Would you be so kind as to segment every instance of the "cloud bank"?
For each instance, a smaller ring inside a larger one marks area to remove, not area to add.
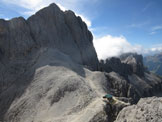
[[[132,52],[133,54],[134,52],[145,55],[151,54],[154,54],[162,51],[162,44],[155,45],[152,47],[147,49],[143,47],[140,45],[133,45],[130,43],[129,43],[127,39],[123,36],[115,37],[117,36],[105,35],[107,36],[103,36],[99,38],[94,38],[94,46],[95,48],[99,59],[104,59],[104,60],[109,57],[118,56],[124,53]]]
[[[131,45],[124,36],[114,37],[110,35],[105,35],[107,36],[104,36],[100,38],[95,38],[94,41],[94,45],[99,59],[105,59],[109,57],[116,56],[118,56],[123,53],[132,52],[141,52],[142,48],[140,45]]]

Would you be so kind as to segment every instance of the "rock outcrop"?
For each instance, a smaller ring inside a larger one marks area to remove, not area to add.
[[[161,122],[162,120],[162,99],[161,97],[157,98],[158,97],[153,97],[151,98],[144,98],[140,99],[140,100],[137,105],[134,105],[126,107],[120,112],[115,122]]]
[[[125,53],[127,54],[123,54],[120,56],[121,62],[127,64],[131,66],[134,74],[136,74],[141,77],[144,76],[145,69],[143,63],[143,56],[141,55],[139,55],[135,53]]]
[[[120,74],[121,75],[127,77],[127,76],[132,74],[133,73],[133,69],[132,69],[131,65],[125,64],[127,63],[122,63],[120,59],[116,57],[111,57],[113,58],[106,59],[105,62],[102,60],[100,61],[100,65],[101,71],[103,71],[108,72],[108,73],[113,71]]]
[[[106,59],[105,63],[102,59],[100,62],[101,70],[108,72],[109,72],[113,71],[118,73],[123,76],[127,77],[128,75],[135,74],[141,77],[144,76],[145,69],[143,63],[143,59],[142,55],[139,55],[135,53],[125,53],[127,54],[122,54],[119,58],[115,57],[110,58]]]
[[[80,64],[85,65],[89,68],[93,70],[97,70],[98,68],[98,62],[97,55],[94,48],[92,40],[93,40],[92,34],[91,33],[87,28],[86,24],[83,22],[81,18],[76,16],[72,11],[68,11],[64,12],[60,10],[58,6],[54,4],[51,4],[50,6],[43,9],[38,12],[34,15],[30,17],[26,21],[25,19],[21,17],[12,19],[12,20],[7,21],[3,20],[0,20],[0,48],[1,58],[3,54],[6,58],[12,59],[27,55],[33,48],[40,48],[44,47],[53,48],[57,49],[66,54],[70,56],[75,61]]]
[[[109,85],[115,96],[132,98],[135,104],[141,97],[147,97],[151,96],[155,94],[155,92],[160,92],[162,89],[162,81],[160,77],[158,77],[151,73],[146,70],[145,69],[143,63],[143,57],[140,55],[133,53],[128,53],[120,56],[120,58],[114,57],[107,59],[105,62],[103,61],[100,62],[101,70],[107,72],[106,76],[109,82]]]

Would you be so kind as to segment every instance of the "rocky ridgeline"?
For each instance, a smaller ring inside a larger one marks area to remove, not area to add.
[[[80,64],[88,66],[89,68],[93,70],[97,70],[98,68],[98,61],[96,53],[92,42],[93,38],[91,33],[87,28],[86,24],[83,22],[81,18],[76,16],[72,11],[64,11],[66,12],[61,11],[59,7],[55,4],[51,4],[50,6],[43,9],[38,12],[34,15],[30,17],[26,20],[25,19],[21,17],[12,19],[8,21],[6,21],[2,19],[0,21],[0,53],[0,59],[5,58],[12,60],[13,59],[23,57],[30,53],[31,52],[33,48],[43,48],[41,47],[55,48],[68,55],[75,61]]]
[[[51,3],[51,5],[39,11],[34,15],[30,17],[26,20],[21,17],[12,19],[7,21],[0,19],[0,98],[0,121],[25,122],[50,122],[48,121],[57,122],[99,122],[114,121],[119,112],[123,107],[128,106],[121,102],[115,103],[110,111],[110,107],[102,98],[105,94],[109,93],[117,97],[121,100],[131,103],[135,103],[142,97],[146,97],[156,95],[158,95],[162,89],[162,80],[155,75],[145,70],[143,63],[143,59],[141,55],[133,54],[127,54],[123,55],[119,58],[113,58],[107,59],[105,63],[103,61],[99,63],[93,44],[93,38],[85,23],[71,11],[66,11],[64,12],[59,9],[57,5]]]
[[[140,77],[143,77],[144,75],[145,70],[144,67],[143,63],[143,59],[142,55],[139,55],[135,53],[125,53],[127,54],[122,54],[119,58],[115,57],[109,58],[105,60],[105,63],[102,59],[100,62],[101,70],[108,72],[110,72],[114,71],[125,77],[128,77],[128,75],[136,74],[137,75]]]
[[[107,72],[105,74],[106,78],[107,76],[109,89],[109,93],[113,94],[115,96],[120,97],[117,99],[121,99],[123,101],[129,102],[131,104],[136,104],[140,99],[141,98],[146,97],[157,96],[161,96],[162,86],[162,82],[161,78],[156,76],[148,71],[144,66],[143,63],[143,59],[142,55],[139,55],[135,53],[129,53],[121,55],[118,59],[118,57],[114,57],[104,60],[106,61],[100,60],[100,65],[101,71]],[[113,109],[111,110],[109,104],[106,108],[110,111],[106,112],[111,116],[109,121],[111,122],[115,121],[116,118],[121,109],[124,108],[123,104],[116,104],[112,106]],[[117,121],[122,122],[124,122],[125,119],[126,118],[122,119],[120,115]],[[131,120],[127,119],[128,122],[133,121],[133,119]],[[129,113],[131,111],[128,106]],[[151,118],[147,120],[151,121]],[[125,118],[126,116],[127,116],[125,113]],[[133,111],[136,112],[136,110]]]
[[[111,81],[111,88],[116,89],[117,92],[113,93],[117,96],[123,97],[121,96],[132,98],[134,102],[136,102],[142,97],[147,97],[155,95],[155,92],[160,92],[162,89],[161,79],[153,74],[147,71],[144,67],[143,63],[143,59],[142,55],[140,55],[133,53],[127,53],[129,54],[124,54],[119,57],[120,58],[114,57],[110,58],[105,61],[100,61],[101,70],[107,72],[108,72],[107,78],[108,76],[109,81]]]

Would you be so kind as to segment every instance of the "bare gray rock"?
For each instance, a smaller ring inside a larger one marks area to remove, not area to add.
[[[139,55],[135,53],[125,53],[127,54],[122,54],[120,57],[120,58],[122,62],[131,66],[133,70],[133,74],[134,73],[141,77],[144,76],[144,71],[145,69],[143,63],[143,56],[141,55]]]
[[[108,85],[112,92],[115,96],[121,97],[125,97],[132,98],[133,102],[134,103],[138,102],[138,100],[142,97],[150,97],[153,95],[155,95],[162,90],[161,84],[162,82],[161,78],[156,76],[153,74],[145,70],[143,63],[143,58],[142,56],[135,53],[128,53],[120,56],[120,58],[114,57],[107,59],[105,62],[103,61],[100,62],[101,70],[106,72],[109,74],[107,75],[106,75],[109,82],[109,84]]]
[[[105,62],[101,60],[100,63],[101,70],[102,70],[109,73],[110,72],[114,71],[114,72],[118,73],[123,76],[126,77],[129,75],[131,75],[133,72],[133,68],[131,67],[132,66],[125,63],[122,63],[120,59],[116,57],[112,57],[108,59],[107,58]]]
[[[153,74],[144,71],[142,76],[138,74],[140,68],[135,67],[141,67],[141,60],[137,60],[134,56],[129,59],[130,63],[125,63],[117,59],[110,60],[109,64],[113,70],[108,72],[94,71],[91,70],[98,70],[98,61],[92,40],[92,35],[87,28],[85,23],[71,11],[62,12],[54,3],[49,6],[39,11],[28,19],[26,20],[21,17],[6,21],[1,19],[0,22],[0,96],[0,121],[25,122],[73,122],[93,122],[113,120],[105,108],[106,104],[102,98],[105,94],[110,93],[115,96],[120,97],[124,100],[133,100],[133,102],[137,102],[142,97],[150,96],[154,93],[160,93],[162,84],[161,79]],[[114,117],[124,106],[120,104],[117,104],[112,111]],[[126,69],[129,67],[135,68],[134,70]]]
[[[34,41],[31,35],[30,27],[28,25],[25,19],[21,17],[17,18],[14,18],[8,21],[2,20],[1,18],[0,23],[0,49],[1,55],[0,60],[4,59],[11,60],[17,58],[21,58],[31,51],[32,47],[33,49],[35,45],[36,46]]]
[[[58,50],[50,48],[43,48],[40,50],[38,50],[32,53],[32,59],[28,61],[27,67],[25,71],[14,81],[9,84],[6,88],[1,91],[0,98],[0,121],[25,122],[41,122],[39,121],[47,122],[51,121],[58,122],[68,122],[73,120],[75,122],[88,122],[93,120],[94,116],[99,114],[103,112],[102,116],[106,117],[107,116],[104,112],[104,107],[105,103],[101,99],[106,92],[102,90],[95,88],[93,82],[88,76],[95,74],[87,69],[82,69],[84,68],[71,59],[71,57],[63,53]]]
[[[155,97],[150,97],[152,98],[144,98],[140,99],[140,100],[137,105],[134,105],[126,107],[120,112],[115,122],[161,122],[162,120],[162,99],[160,96],[159,98]]]
[[[93,46],[92,39],[92,35],[85,24],[80,17],[75,17],[77,16],[73,12],[69,10],[64,12],[59,9],[56,4],[51,4],[50,6],[43,9],[38,12],[34,15],[30,17],[27,21],[31,29],[31,33],[32,33],[34,39],[40,47],[49,47],[56,48],[62,52],[69,55],[74,60],[78,63],[81,64],[88,66],[89,68],[93,70],[97,70],[98,68],[98,62],[97,55]]]
[[[98,62],[97,55],[94,48],[92,41],[93,38],[91,33],[88,29],[86,25],[82,20],[81,18],[76,16],[72,11],[67,11],[65,12],[61,11],[57,5],[53,3],[50,6],[43,9],[39,11],[34,15],[32,16],[27,20],[21,17],[12,19],[13,20],[6,21],[1,19],[0,22],[0,59],[4,58],[5,56],[8,60],[10,59],[19,58],[25,56],[29,53],[30,53],[33,48],[39,48],[43,47],[54,48],[59,50],[64,53],[69,55],[75,61],[80,64],[84,65],[89,68],[93,70],[97,70],[98,68]]]

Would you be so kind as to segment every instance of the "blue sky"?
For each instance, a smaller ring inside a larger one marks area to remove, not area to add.
[[[49,5],[50,3],[54,2],[60,6],[62,10],[70,9],[74,11],[78,15],[80,15],[87,24],[89,28],[92,32],[94,36],[94,45],[96,49],[98,56],[103,59],[107,57],[119,55],[120,53],[127,52],[131,52],[129,51],[136,52],[146,54],[155,52],[162,51],[162,0],[0,0],[0,18],[9,19],[14,18],[12,17],[23,16],[25,19],[38,10],[44,7]]]

